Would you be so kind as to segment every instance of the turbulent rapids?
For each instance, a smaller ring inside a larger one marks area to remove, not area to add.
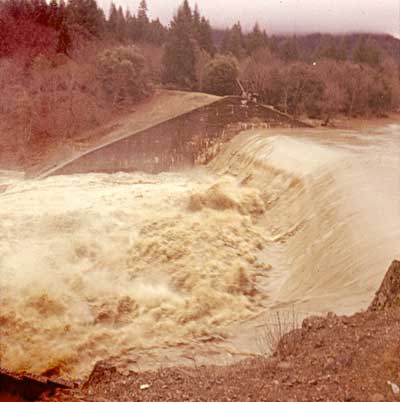
[[[128,350],[149,350],[156,347],[175,347],[203,337],[226,337],[226,328],[258,316],[266,310],[294,307],[299,311],[309,313],[327,312],[352,313],[367,306],[383,277],[385,268],[400,252],[400,126],[392,126],[372,133],[324,131],[316,134],[305,131],[255,131],[242,133],[223,148],[207,167],[178,173],[148,174],[93,174],[50,177],[41,181],[0,178],[5,190],[0,195],[0,283],[1,365],[9,370],[43,373],[53,370],[65,377],[80,378],[87,376],[96,361],[123,354]]]

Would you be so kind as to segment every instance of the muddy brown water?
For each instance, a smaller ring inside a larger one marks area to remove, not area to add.
[[[2,172],[0,182],[4,190],[0,195],[0,279],[1,365],[10,370],[38,374],[51,370],[66,378],[86,378],[97,360],[113,358],[124,369],[142,369],[177,363],[194,364],[201,362],[229,363],[236,358],[264,352],[268,349],[259,328],[270,324],[276,310],[292,311],[295,316],[329,312],[351,314],[368,306],[391,261],[400,255],[400,125],[391,126],[362,132],[333,130],[269,130],[245,132],[236,137],[217,154],[209,166],[182,172],[151,175],[140,173],[92,174],[50,177],[44,180],[27,180]]]

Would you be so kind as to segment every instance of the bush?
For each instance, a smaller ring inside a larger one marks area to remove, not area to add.
[[[324,124],[328,124],[330,120],[339,115],[345,115],[351,117],[374,115],[383,116],[392,111],[397,110],[400,100],[399,66],[395,60],[388,56],[381,59],[378,66],[374,67],[367,63],[359,64],[349,61],[329,59],[318,59],[312,62],[299,61],[286,63],[264,49],[256,52],[241,62],[241,74],[240,78],[246,91],[258,93],[258,98],[261,103],[269,104],[280,110],[290,114],[324,120]]]
[[[138,102],[146,97],[150,94],[150,83],[147,72],[147,68],[145,59],[139,49],[134,46],[123,46],[104,51],[98,55],[97,66],[98,76],[108,99],[114,103],[118,104],[125,103],[134,103]]]
[[[237,62],[235,58],[228,56],[218,56],[205,65],[203,74],[202,85],[202,91],[221,96],[230,95],[238,94],[239,88],[237,83],[237,79],[239,74],[239,70]]]
[[[246,90],[249,92],[258,93],[260,103],[272,105],[276,107],[281,103],[283,83],[283,75],[280,73],[285,69],[285,64],[267,50],[263,49],[256,52],[253,55],[242,62],[240,79]]]

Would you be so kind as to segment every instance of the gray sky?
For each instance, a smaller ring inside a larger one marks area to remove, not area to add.
[[[189,0],[192,6],[197,2],[203,15],[209,18],[214,26],[223,27],[230,25],[240,19],[244,27],[251,27],[257,20],[261,26],[266,28],[268,33],[275,32],[331,32],[368,31],[389,33],[397,37],[400,37],[400,0],[224,0]],[[159,17],[166,25],[182,0],[148,0],[149,14],[152,18]],[[136,12],[137,7],[140,0],[113,0],[117,5],[128,6]],[[111,0],[98,0],[108,13]]]

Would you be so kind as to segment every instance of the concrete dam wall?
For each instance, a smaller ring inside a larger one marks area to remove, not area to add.
[[[212,102],[132,134],[127,133],[124,137],[115,139],[92,148],[74,156],[68,160],[57,164],[51,168],[41,172],[38,176],[43,177],[51,175],[58,175],[93,172],[111,173],[121,171],[129,172],[134,171],[140,171],[152,173],[175,170],[190,166],[207,161],[206,151],[212,147],[227,141],[244,129],[255,127],[308,127],[308,125],[271,108],[251,102],[245,102],[239,97],[217,98]]]

